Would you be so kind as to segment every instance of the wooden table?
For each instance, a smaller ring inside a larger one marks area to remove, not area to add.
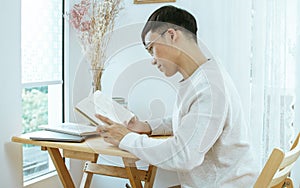
[[[141,188],[142,186],[141,180],[145,182],[144,187],[147,188],[151,188],[153,184],[156,173],[157,168],[153,165],[149,165],[148,170],[143,170],[137,169],[135,162],[139,159],[131,153],[122,150],[108,143],[104,142],[103,138],[96,136],[98,137],[89,138],[85,141],[81,143],[54,142],[44,141],[34,141],[29,139],[30,133],[18,136],[14,136],[11,140],[14,142],[25,144],[30,144],[34,145],[41,146],[42,150],[47,150],[51,158],[56,169],[60,179],[62,183],[65,188],[75,188],[74,183],[66,166],[64,162],[64,158],[71,158],[76,159],[83,160],[87,161],[84,167],[83,171],[84,171],[80,186],[82,188],[86,188],[90,187],[91,182],[93,174],[97,174],[116,177],[123,178],[128,178],[130,182],[132,188]],[[99,155],[103,155],[116,156],[122,157],[123,161],[125,167],[121,167],[109,165],[98,164],[96,163]],[[63,154],[60,153],[59,149],[62,149]]]

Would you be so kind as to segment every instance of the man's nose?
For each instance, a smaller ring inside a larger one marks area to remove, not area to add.
[[[157,62],[156,58],[153,58],[152,63],[151,61],[152,65],[156,65],[157,63]]]

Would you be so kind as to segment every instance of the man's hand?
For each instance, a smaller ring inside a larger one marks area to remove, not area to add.
[[[148,123],[140,121],[138,119],[135,115],[128,123],[126,122],[124,123],[128,126],[126,127],[133,132],[136,132],[137,133],[150,135],[152,130],[151,129],[151,128]]]
[[[119,146],[120,142],[123,138],[126,135],[131,132],[131,131],[127,129],[124,125],[114,122],[108,118],[98,114],[94,115],[99,119],[107,124],[107,125],[98,127],[97,130],[102,137],[103,137],[105,141],[114,145]]]

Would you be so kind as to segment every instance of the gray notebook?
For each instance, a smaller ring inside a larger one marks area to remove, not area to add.
[[[78,136],[67,134],[55,132],[49,131],[37,131],[30,133],[30,134],[29,138],[33,140],[42,141],[46,141],[63,142],[82,142],[86,139],[85,138],[84,136]]]

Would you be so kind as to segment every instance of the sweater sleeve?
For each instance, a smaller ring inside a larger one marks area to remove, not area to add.
[[[152,131],[151,135],[155,136],[156,135],[171,135],[173,134],[172,127],[172,118],[170,117],[166,117],[168,118],[148,120],[146,121],[150,126]]]

